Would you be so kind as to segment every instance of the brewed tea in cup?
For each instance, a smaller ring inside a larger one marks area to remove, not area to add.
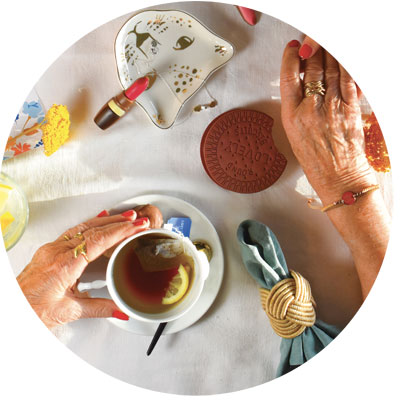
[[[199,299],[209,272],[209,263],[205,254],[197,250],[190,239],[180,234],[164,229],[152,229],[137,234],[127,239],[119,245],[113,253],[107,266],[106,281],[89,284],[80,284],[79,290],[86,290],[107,285],[110,295],[119,308],[129,316],[142,321],[153,322],[168,322],[178,318],[187,312]]]
[[[155,233],[139,237],[133,240],[120,251],[114,260],[113,277],[115,288],[123,302],[138,311],[155,314],[165,312],[176,306],[183,301],[186,295],[190,292],[195,275],[194,261],[192,256],[187,253],[180,238],[172,238],[164,234]]]

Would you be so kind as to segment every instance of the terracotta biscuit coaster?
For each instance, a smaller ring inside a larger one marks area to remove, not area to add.
[[[209,124],[203,136],[201,143],[201,157],[204,168],[212,180],[224,189],[240,193],[256,193],[269,187],[280,177],[286,167],[287,161],[283,155],[279,153],[272,139],[272,133],[273,118],[261,112],[242,109],[234,109],[220,115]]]

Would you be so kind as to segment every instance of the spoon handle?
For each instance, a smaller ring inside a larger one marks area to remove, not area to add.
[[[160,323],[155,333],[153,338],[147,351],[147,356],[149,356],[153,350],[166,325],[167,325],[167,322],[162,322],[164,323]]]

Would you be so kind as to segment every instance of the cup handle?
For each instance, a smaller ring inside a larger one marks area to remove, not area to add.
[[[202,266],[204,279],[205,281],[208,277],[210,270],[210,265],[207,257],[205,253],[203,252],[199,252],[199,256],[202,260]]]
[[[88,291],[94,289],[100,289],[106,286],[107,285],[106,281],[102,280],[97,280],[95,281],[86,283],[80,282],[77,286],[77,288],[79,292],[83,292]]]

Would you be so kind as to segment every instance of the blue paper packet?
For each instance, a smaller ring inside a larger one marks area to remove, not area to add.
[[[168,219],[167,223],[165,227],[168,229],[169,228],[173,231],[182,233],[185,237],[190,237],[191,223],[192,225],[191,219],[187,217],[173,217],[169,219]]]

